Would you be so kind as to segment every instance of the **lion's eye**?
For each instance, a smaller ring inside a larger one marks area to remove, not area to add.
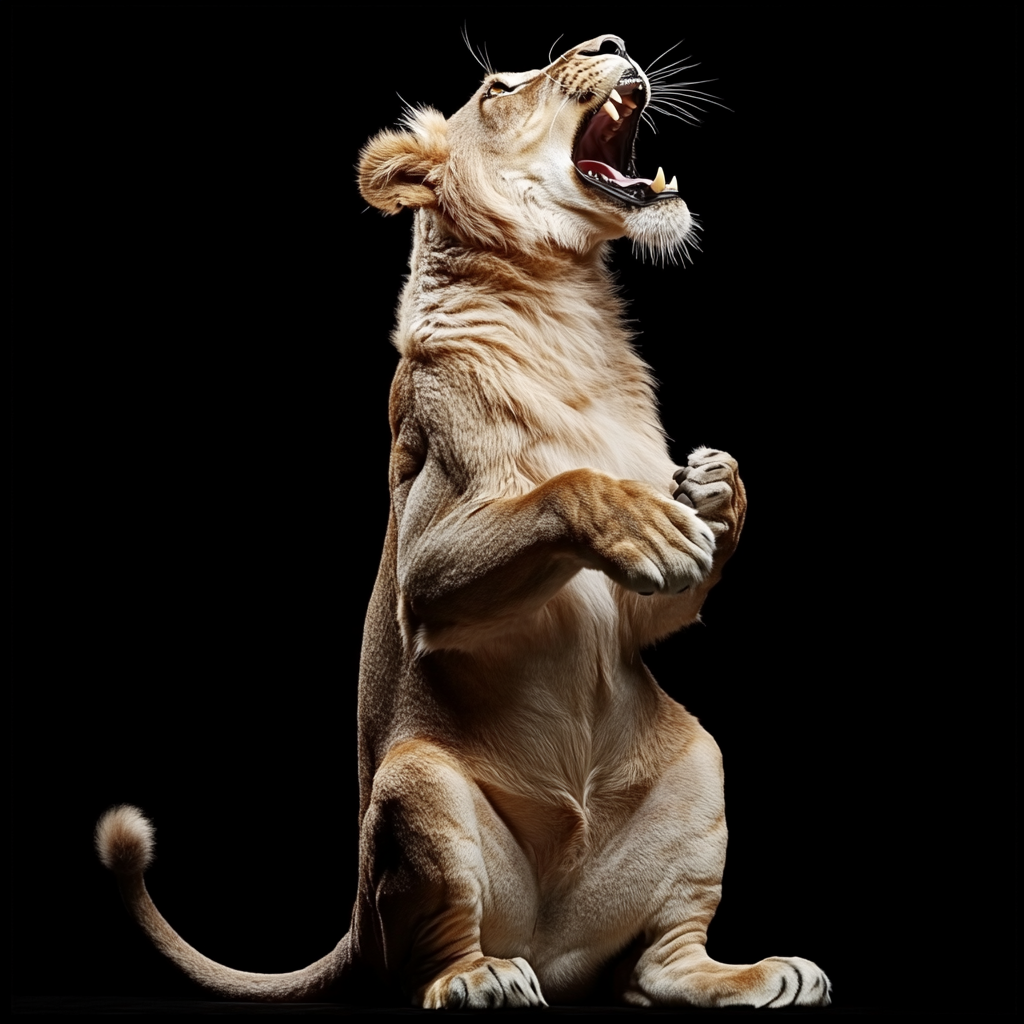
[[[489,98],[513,91],[513,87],[508,86],[501,82],[493,82],[485,94],[485,98]]]

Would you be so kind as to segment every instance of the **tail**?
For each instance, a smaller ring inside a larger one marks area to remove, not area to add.
[[[181,938],[170,926],[155,906],[144,884],[143,875],[154,856],[154,829],[148,819],[134,806],[118,806],[102,815],[96,827],[95,842],[101,862],[115,873],[123,900],[132,915],[156,946],[193,980],[205,987],[227,997],[247,1000],[292,1001],[314,999],[343,981],[352,971],[349,935],[345,935],[331,953],[302,970],[280,974],[262,974],[234,970],[205,957]]]

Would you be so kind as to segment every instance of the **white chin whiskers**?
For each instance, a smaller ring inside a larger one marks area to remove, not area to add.
[[[626,218],[626,235],[632,242],[634,255],[645,262],[649,260],[656,264],[679,264],[692,261],[691,248],[700,250],[697,236],[700,226],[695,217],[689,210],[683,200],[668,202],[656,203],[630,211]]]

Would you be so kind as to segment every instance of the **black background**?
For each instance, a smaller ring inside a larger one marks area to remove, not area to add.
[[[814,958],[832,977],[838,1006],[1007,1006],[1011,998],[1013,677],[1008,651],[1012,548],[1013,14],[1002,13],[725,5],[653,9],[376,6],[354,14],[340,7],[20,7],[14,13],[14,794],[15,992],[24,995],[197,995],[131,925],[90,846],[94,819],[113,802],[137,802],[158,825],[158,859],[146,878],[158,906],[188,940],[212,958],[249,971],[293,970],[326,953],[346,929],[356,882],[355,696],[361,629],[387,520],[387,391],[398,356],[387,340],[409,248],[410,220],[367,210],[353,183],[359,146],[399,118],[402,98],[454,112],[482,74],[460,40],[462,22],[500,70],[543,66],[550,45],[617,31],[643,66],[678,39],[732,113],[711,106],[699,128],[661,117],[637,144],[641,174],[663,165],[703,224],[702,251],[686,269],[641,264],[620,244],[614,262],[660,387],[663,416],[677,459],[698,443],[727,448],[740,459],[751,502],[745,539],[696,627],[649,652],[653,674],[715,734],[725,756],[731,839],[723,902],[709,937],[712,956],[736,963],[780,953]]]

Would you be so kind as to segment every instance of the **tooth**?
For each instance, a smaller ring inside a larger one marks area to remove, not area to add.
[[[619,121],[619,114],[610,100],[609,100],[604,103],[602,110],[614,121]]]
[[[636,102],[634,102],[630,96],[627,96],[622,98],[619,102],[631,109],[635,109],[637,106]]]
[[[660,193],[665,189],[666,185],[663,169],[659,166],[657,174],[650,186],[655,193]]]
[[[674,175],[673,177],[665,186],[665,190],[670,191],[678,191],[677,179]]]
[[[612,88],[610,95],[610,99],[619,104],[623,103],[622,97],[619,94],[616,89]]]

